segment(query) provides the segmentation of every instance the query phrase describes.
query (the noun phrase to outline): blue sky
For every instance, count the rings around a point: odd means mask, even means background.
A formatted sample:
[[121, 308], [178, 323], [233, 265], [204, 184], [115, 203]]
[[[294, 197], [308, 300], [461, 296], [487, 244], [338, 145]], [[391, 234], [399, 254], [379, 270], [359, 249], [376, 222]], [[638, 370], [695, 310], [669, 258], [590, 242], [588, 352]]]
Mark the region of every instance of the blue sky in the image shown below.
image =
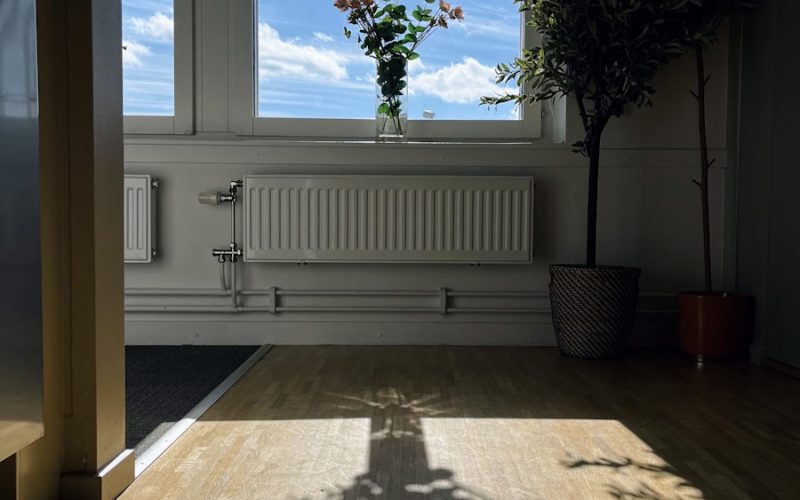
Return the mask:
[[172, 0], [122, 0], [123, 31], [123, 106], [125, 115], [174, 115], [174, 68], [173, 17]]
[[[346, 40], [342, 33], [347, 17], [332, 6], [334, 0], [307, 0], [301, 3], [282, 0], [258, 0], [259, 78], [258, 112], [260, 116], [323, 118], [373, 118], [375, 105], [374, 62], [361, 53], [355, 40]], [[510, 62], [520, 51], [520, 16], [512, 0], [465, 0], [451, 5], [462, 5], [466, 17], [464, 22], [436, 32], [420, 49], [421, 58], [411, 64], [411, 93], [409, 97], [409, 118], [420, 119], [424, 110], [433, 111], [437, 119], [513, 119], [515, 114], [510, 106], [494, 110], [478, 106], [480, 96], [498, 92], [494, 82], [494, 68], [498, 62]], [[126, 114], [173, 114], [172, 0], [123, 0], [123, 40], [128, 49], [124, 52], [124, 93]], [[418, 2], [402, 2], [412, 7]]]

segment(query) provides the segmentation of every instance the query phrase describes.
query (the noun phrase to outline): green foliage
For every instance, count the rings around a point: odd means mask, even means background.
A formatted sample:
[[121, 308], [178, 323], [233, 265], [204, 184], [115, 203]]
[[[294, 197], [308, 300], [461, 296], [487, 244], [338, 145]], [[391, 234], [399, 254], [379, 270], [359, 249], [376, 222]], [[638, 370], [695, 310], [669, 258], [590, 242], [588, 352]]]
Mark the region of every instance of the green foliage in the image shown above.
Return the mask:
[[[438, 28], [447, 28], [450, 22], [463, 20], [463, 10], [459, 7], [452, 8], [445, 0], [439, 0], [437, 9], [417, 5], [409, 14], [408, 8], [397, 0], [388, 0], [381, 2], [374, 0], [336, 0], [333, 6], [348, 15], [348, 23], [358, 28], [357, 42], [366, 55], [377, 61], [377, 84], [380, 89], [382, 100], [377, 109], [378, 115], [388, 117], [394, 120], [396, 129], [401, 130], [399, 118], [402, 112], [402, 98], [407, 86], [407, 62], [420, 58], [417, 48]], [[353, 36], [353, 32], [345, 26], [344, 36], [349, 39]], [[437, 3], [437, 0], [424, 0], [428, 5]]]
[[653, 81], [660, 67], [683, 52], [685, 48], [676, 39], [672, 20], [684, 13], [691, 0], [515, 0], [528, 16], [529, 22], [542, 36], [541, 46], [526, 50], [512, 64], [499, 64], [496, 69], [498, 84], [511, 83], [527, 91], [482, 98], [482, 104], [491, 105], [512, 102], [519, 104], [550, 99], [559, 95], [571, 96], [577, 99], [586, 138], [575, 145], [577, 151], [590, 156], [592, 146], [599, 148], [600, 136], [610, 118], [620, 116], [627, 105], [650, 106], [655, 87]]
[[497, 83], [514, 85], [522, 91], [482, 98], [482, 105], [496, 105], [511, 102], [521, 105], [525, 103], [546, 100], [562, 95], [575, 97], [586, 136], [574, 145], [575, 151], [590, 157], [587, 224], [587, 266], [594, 266], [596, 262], [597, 207], [600, 146], [603, 132], [610, 119], [622, 115], [627, 106], [650, 106], [655, 89], [654, 80], [660, 67], [691, 49], [702, 56], [703, 49], [715, 41], [719, 25], [733, 9], [752, 5], [755, 0], [514, 0], [528, 16], [529, 23], [542, 37], [541, 46], [526, 50], [511, 64], [501, 63], [496, 67]]
[[678, 57], [686, 50], [685, 38], [686, 30], [676, 21], [685, 18], [689, 8], [702, 5], [699, 0], [514, 0], [526, 14], [530, 24], [541, 36], [541, 46], [525, 50], [510, 64], [500, 63], [496, 69], [498, 84], [514, 84], [521, 91], [481, 99], [483, 105], [496, 105], [511, 102], [521, 105], [525, 103], [546, 100], [562, 95], [575, 98], [585, 134], [583, 139], [573, 145], [575, 151], [589, 157], [586, 252], [586, 266], [596, 266], [598, 189], [600, 146], [603, 132], [610, 119], [622, 115], [627, 106], [650, 106], [655, 89], [654, 80], [659, 69], [669, 61]]

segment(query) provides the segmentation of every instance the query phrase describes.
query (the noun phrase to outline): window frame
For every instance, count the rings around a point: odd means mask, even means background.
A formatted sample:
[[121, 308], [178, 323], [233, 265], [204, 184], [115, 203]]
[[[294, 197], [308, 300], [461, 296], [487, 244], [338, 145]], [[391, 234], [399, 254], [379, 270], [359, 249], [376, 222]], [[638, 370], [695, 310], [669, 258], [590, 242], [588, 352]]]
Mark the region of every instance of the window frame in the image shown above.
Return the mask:
[[194, 133], [194, 75], [193, 52], [194, 29], [193, 0], [173, 0], [174, 43], [174, 115], [170, 116], [146, 115], [123, 115], [123, 131], [125, 135], [147, 134], [170, 135], [186, 135]]
[[[286, 118], [260, 117], [257, 110], [258, 74], [257, 34], [258, 19], [257, 14], [258, 0], [236, 2], [232, 7], [230, 56], [232, 76], [232, 115], [235, 135], [281, 138], [365, 140], [375, 140], [374, 120], [364, 119]], [[542, 137], [542, 109], [539, 102], [521, 107], [522, 118], [518, 120], [409, 120], [407, 137], [411, 141], [488, 141], [529, 142]], [[521, 47], [533, 47], [539, 38], [538, 32], [525, 23], [527, 13], [520, 13]]]

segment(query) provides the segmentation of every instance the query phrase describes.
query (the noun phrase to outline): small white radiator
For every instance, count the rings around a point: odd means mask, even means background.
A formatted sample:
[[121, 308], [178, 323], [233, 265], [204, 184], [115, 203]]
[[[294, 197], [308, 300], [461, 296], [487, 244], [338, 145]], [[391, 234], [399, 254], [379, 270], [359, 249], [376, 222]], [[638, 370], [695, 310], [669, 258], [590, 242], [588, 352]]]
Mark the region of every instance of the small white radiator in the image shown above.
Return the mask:
[[124, 180], [124, 244], [124, 263], [150, 263], [156, 254], [155, 235], [155, 200], [153, 194], [156, 185], [149, 175], [125, 175]]
[[250, 262], [305, 262], [528, 263], [532, 258], [532, 231], [533, 179], [529, 177], [435, 176], [260, 176], [244, 177], [244, 260]]

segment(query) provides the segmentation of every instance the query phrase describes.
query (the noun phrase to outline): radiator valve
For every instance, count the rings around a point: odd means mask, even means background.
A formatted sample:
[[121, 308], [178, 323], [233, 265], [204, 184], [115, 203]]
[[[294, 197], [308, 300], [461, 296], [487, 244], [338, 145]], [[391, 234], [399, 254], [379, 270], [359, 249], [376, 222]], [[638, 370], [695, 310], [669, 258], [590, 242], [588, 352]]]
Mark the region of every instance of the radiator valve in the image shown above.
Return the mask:
[[243, 256], [243, 252], [236, 242], [236, 206], [238, 199], [238, 190], [244, 185], [241, 180], [230, 181], [228, 193], [208, 192], [200, 193], [198, 198], [201, 204], [219, 205], [221, 203], [230, 203], [231, 207], [230, 232], [231, 236], [228, 249], [212, 249], [212, 256], [216, 257], [219, 263], [224, 263], [228, 261], [235, 263]]
[[218, 263], [224, 263], [228, 261], [235, 263], [244, 255], [242, 251], [234, 241], [230, 245], [230, 249], [223, 250], [221, 249], [216, 249], [212, 250], [212, 255], [217, 258]]

